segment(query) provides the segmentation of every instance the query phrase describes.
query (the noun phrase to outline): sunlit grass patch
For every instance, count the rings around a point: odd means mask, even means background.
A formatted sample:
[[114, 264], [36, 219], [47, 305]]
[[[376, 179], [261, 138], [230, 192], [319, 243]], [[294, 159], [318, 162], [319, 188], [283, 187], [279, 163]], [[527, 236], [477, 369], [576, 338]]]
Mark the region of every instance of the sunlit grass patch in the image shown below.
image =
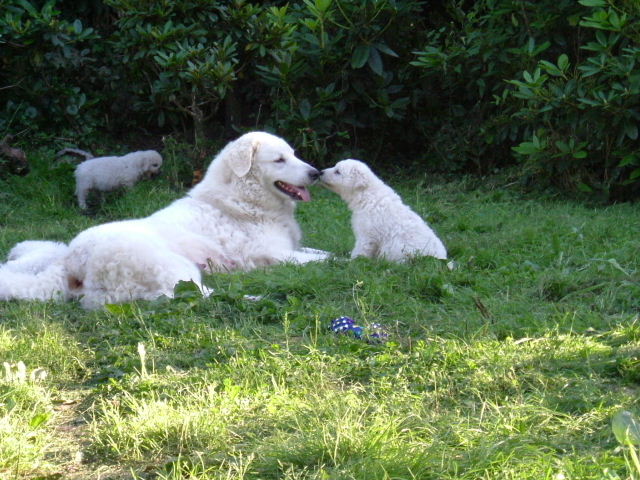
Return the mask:
[[51, 438], [52, 430], [50, 425], [53, 414], [52, 400], [49, 390], [39, 383], [44, 374], [37, 372], [33, 375], [33, 370], [28, 371], [24, 362], [20, 362], [20, 366], [6, 362], [0, 367], [0, 475], [6, 475], [6, 478], [20, 478], [23, 473], [31, 471], [43, 464], [43, 455]]
[[[313, 200], [298, 210], [307, 245], [333, 251], [332, 260], [306, 265], [280, 265], [253, 271], [210, 275], [204, 280], [215, 291], [208, 299], [183, 291], [179, 298], [126, 304], [87, 313], [76, 303], [0, 302], [0, 361], [25, 363], [28, 373], [39, 367], [48, 372], [45, 382], [3, 380], [0, 392], [4, 461], [0, 474], [55, 475], [74, 470], [79, 478], [99, 478], [106, 471], [115, 478], [210, 479], [550, 479], [616, 479], [630, 476], [630, 448], [618, 446], [609, 423], [619, 409], [637, 413], [640, 375], [639, 276], [638, 267], [640, 223], [636, 204], [593, 208], [462, 180], [447, 183], [401, 182], [396, 186], [409, 203], [430, 220], [449, 248], [450, 261], [422, 258], [401, 264], [369, 259], [348, 259], [353, 243], [347, 207], [331, 192], [314, 187]], [[48, 184], [32, 200], [27, 193], [35, 179], [16, 180], [5, 196], [13, 212], [18, 204], [26, 211], [23, 223], [14, 213], [5, 217], [0, 243], [3, 253], [16, 241], [31, 238], [67, 239], [86, 226], [114, 219], [145, 216], [181, 194], [170, 181], [142, 182], [132, 190], [109, 197], [95, 217], [80, 216], [75, 210], [70, 180], [59, 170], [60, 189]], [[332, 319], [346, 315], [364, 327], [382, 323], [389, 336], [372, 342], [328, 330]], [[78, 451], [81, 461], [66, 458]]]

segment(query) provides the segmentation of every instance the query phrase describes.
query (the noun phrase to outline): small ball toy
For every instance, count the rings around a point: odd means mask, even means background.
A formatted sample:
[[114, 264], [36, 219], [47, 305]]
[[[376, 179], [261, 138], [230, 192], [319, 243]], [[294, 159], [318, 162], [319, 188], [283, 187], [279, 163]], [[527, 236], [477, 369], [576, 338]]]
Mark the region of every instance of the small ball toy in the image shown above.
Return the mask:
[[336, 333], [346, 334], [349, 333], [353, 334], [357, 338], [362, 338], [363, 328], [355, 324], [355, 321], [351, 318], [346, 316], [342, 316], [331, 321], [330, 330]]
[[389, 335], [384, 326], [378, 323], [373, 323], [370, 327], [371, 332], [367, 334], [370, 340], [371, 341], [385, 341]]
[[367, 328], [357, 325], [354, 319], [346, 316], [342, 316], [332, 320], [329, 328], [332, 332], [342, 334], [352, 334], [355, 338], [365, 340], [370, 343], [375, 343], [384, 341], [388, 338], [388, 334], [384, 326], [378, 323], [373, 323]]

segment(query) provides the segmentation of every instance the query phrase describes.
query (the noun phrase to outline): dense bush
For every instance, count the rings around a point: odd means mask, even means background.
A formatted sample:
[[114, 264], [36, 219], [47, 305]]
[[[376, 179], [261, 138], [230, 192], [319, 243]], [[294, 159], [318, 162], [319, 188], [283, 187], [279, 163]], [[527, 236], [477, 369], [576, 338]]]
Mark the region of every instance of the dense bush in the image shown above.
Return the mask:
[[483, 172], [512, 159], [508, 153], [511, 148], [522, 164], [521, 177], [534, 176], [567, 188], [627, 195], [636, 193], [640, 174], [637, 141], [638, 136], [640, 68], [637, 64], [638, 54], [640, 7], [634, 1], [588, 0], [519, 1], [507, 0], [477, 1], [468, 9], [453, 8], [457, 2], [450, 2], [453, 24], [430, 30], [427, 44], [418, 52], [414, 65], [423, 70], [425, 78], [431, 81], [437, 104], [433, 108], [442, 114], [433, 117], [441, 126], [426, 125], [433, 132], [432, 149], [448, 168], [467, 167], [470, 160]]
[[416, 59], [411, 63], [422, 71], [428, 91], [426, 109], [440, 113], [420, 123], [432, 139], [430, 146], [437, 160], [444, 163], [445, 168], [465, 168], [471, 163], [484, 172], [509, 160], [509, 147], [523, 135], [520, 126], [512, 117], [513, 106], [503, 101], [510, 91], [506, 81], [515, 77], [523, 70], [535, 66], [540, 58], [554, 58], [560, 53], [575, 49], [574, 33], [567, 22], [569, 18], [579, 18], [575, 0], [484, 0], [475, 2], [448, 2], [450, 22], [432, 25], [423, 48], [416, 52]]
[[[152, 115], [160, 127], [167, 122], [176, 125], [188, 118], [193, 127], [197, 144], [206, 136], [206, 124], [225, 125], [227, 131], [255, 125], [285, 133], [315, 162], [331, 152], [329, 147], [349, 149], [374, 141], [377, 150], [384, 139], [377, 131], [403, 118], [411, 90], [404, 85], [412, 46], [409, 40], [413, 33], [405, 28], [418, 10], [418, 2], [381, 0], [362, 2], [309, 1], [280, 5], [276, 2], [261, 3], [189, 0], [159, 5], [127, 0], [105, 0], [116, 12], [117, 32], [108, 39], [113, 51], [128, 67], [124, 74], [135, 111]], [[397, 60], [402, 53], [406, 60]]]
[[412, 49], [419, 44], [421, 27], [419, 2], [383, 0], [360, 2], [343, 2], [327, 0], [306, 1], [291, 5], [288, 14], [279, 20], [293, 25], [285, 48], [258, 67], [258, 75], [269, 88], [270, 108], [273, 116], [266, 122], [276, 129], [291, 132], [313, 157], [320, 159], [327, 155], [332, 163], [341, 154], [348, 152], [376, 161], [381, 153], [407, 148], [408, 143], [401, 138], [406, 129], [407, 111], [414, 95], [409, 62]]
[[224, 140], [247, 128], [270, 128], [292, 141], [308, 159], [324, 166], [345, 155], [357, 156], [375, 164], [387, 162], [420, 169], [488, 173], [515, 163], [521, 178], [550, 181], [567, 188], [635, 196], [640, 179], [637, 133], [640, 69], [637, 65], [640, 10], [634, 0], [447, 0], [440, 2], [409, 0], [367, 0], [359, 3], [337, 0], [269, 1], [265, 2], [190, 0], [151, 2], [144, 0], [67, 1], [63, 0], [0, 0], [0, 133], [21, 133], [24, 140], [35, 132], [64, 133], [71, 139], [106, 131], [117, 138], [129, 132], [162, 133], [183, 132], [201, 152], [207, 147], [203, 139]]
[[[127, 95], [134, 111], [150, 117], [151, 126], [178, 125], [188, 119], [194, 131], [194, 141], [198, 145], [204, 140], [207, 120], [213, 119], [219, 121], [226, 113], [216, 116], [226, 99], [230, 104], [242, 76], [256, 63], [256, 57], [264, 56], [268, 50], [279, 47], [279, 39], [283, 34], [269, 22], [269, 10], [244, 2], [188, 0], [160, 3], [123, 0], [104, 0], [115, 12], [117, 29], [108, 42], [115, 57], [128, 68], [123, 70], [123, 80], [128, 87]], [[230, 110], [227, 115], [228, 123], [236, 120]]]
[[622, 3], [615, 7], [602, 0], [582, 0], [582, 4], [592, 7], [588, 15], [583, 17], [580, 24], [588, 33], [580, 45], [580, 54], [571, 59], [564, 52], [553, 62], [541, 60], [533, 70], [523, 72], [522, 78], [510, 82], [515, 88], [511, 95], [523, 100], [515, 114], [526, 126], [527, 139], [514, 149], [530, 169], [590, 192], [596, 190], [606, 193], [637, 194], [637, 181], [640, 176], [640, 150], [638, 146], [638, 122], [640, 118], [640, 68], [636, 64], [640, 57], [640, 5], [633, 2]]
[[92, 132], [98, 125], [99, 111], [93, 115], [88, 113], [93, 105], [101, 99], [95, 92], [102, 88], [101, 79], [105, 67], [95, 58], [100, 49], [100, 37], [94, 29], [79, 18], [69, 20], [62, 17], [58, 2], [51, 0], [44, 2], [30, 2], [26, 0], [0, 0], [0, 97], [2, 112], [0, 116], [0, 133], [17, 132], [24, 128], [40, 128], [51, 132], [72, 128], [78, 133]]

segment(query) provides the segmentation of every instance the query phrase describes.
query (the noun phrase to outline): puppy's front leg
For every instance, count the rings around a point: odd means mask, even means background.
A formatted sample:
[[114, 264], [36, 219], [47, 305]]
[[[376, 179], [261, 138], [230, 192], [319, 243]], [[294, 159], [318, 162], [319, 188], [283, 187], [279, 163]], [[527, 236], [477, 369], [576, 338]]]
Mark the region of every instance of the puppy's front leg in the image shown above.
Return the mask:
[[361, 238], [357, 238], [354, 248], [351, 253], [351, 259], [361, 256], [372, 258], [376, 257], [378, 252], [378, 244], [370, 239], [366, 240]]

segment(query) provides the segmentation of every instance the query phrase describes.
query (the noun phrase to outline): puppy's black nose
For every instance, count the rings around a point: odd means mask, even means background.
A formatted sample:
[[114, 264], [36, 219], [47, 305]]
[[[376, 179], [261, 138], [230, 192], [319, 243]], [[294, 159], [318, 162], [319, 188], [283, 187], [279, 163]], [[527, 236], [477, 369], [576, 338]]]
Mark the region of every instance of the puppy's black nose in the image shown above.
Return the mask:
[[313, 182], [314, 181], [317, 180], [320, 176], [321, 174], [322, 173], [315, 169], [309, 171], [309, 176]]

